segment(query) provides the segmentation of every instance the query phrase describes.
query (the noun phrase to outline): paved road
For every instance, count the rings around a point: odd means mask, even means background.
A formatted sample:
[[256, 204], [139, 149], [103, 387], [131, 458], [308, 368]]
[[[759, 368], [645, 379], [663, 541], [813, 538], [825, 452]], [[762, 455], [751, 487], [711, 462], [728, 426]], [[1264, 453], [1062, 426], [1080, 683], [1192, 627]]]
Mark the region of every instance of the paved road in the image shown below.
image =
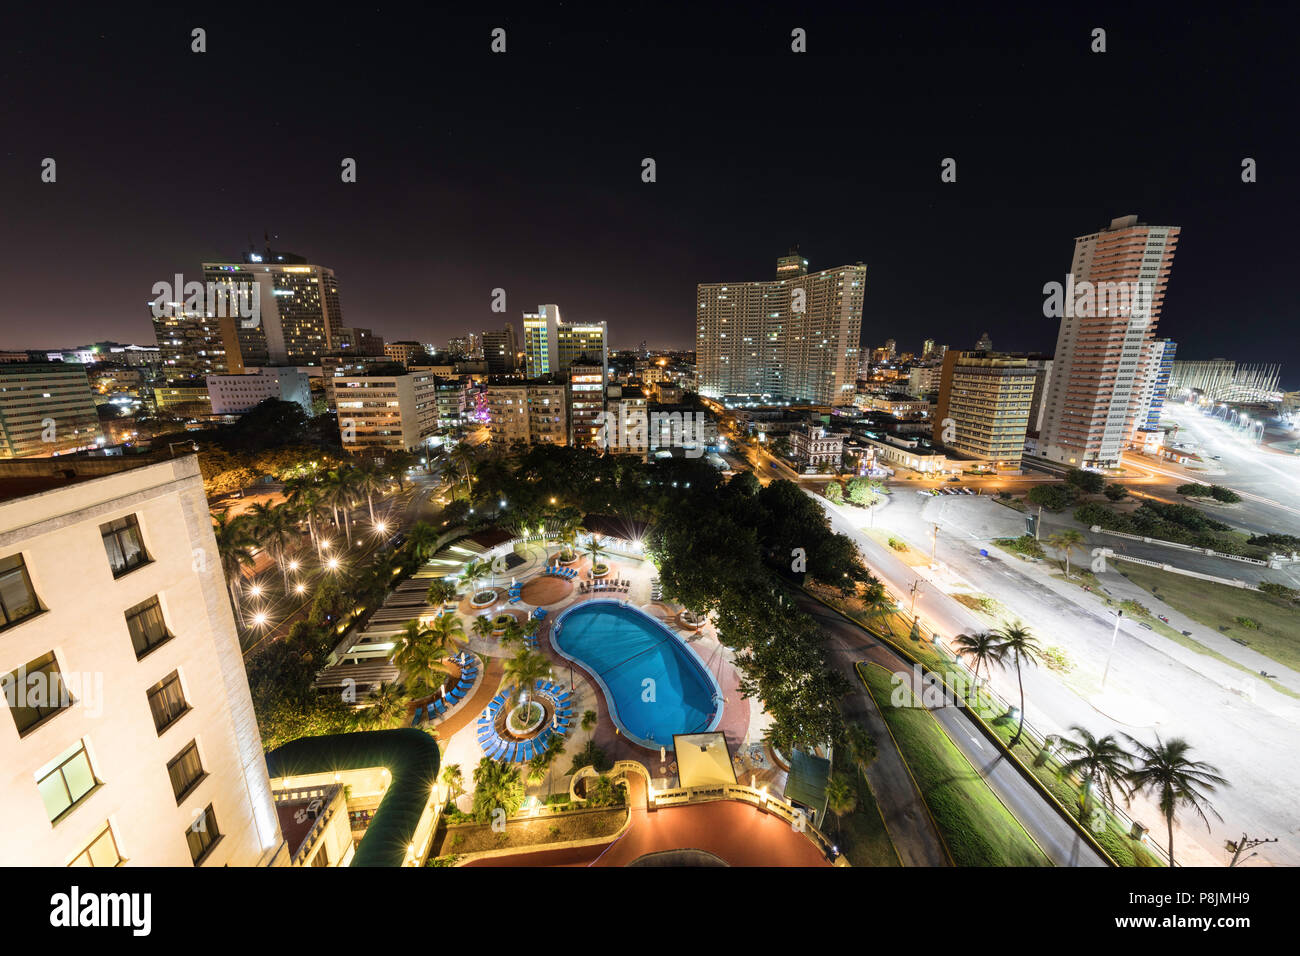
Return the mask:
[[[930, 710], [950, 738], [1004, 804], [1021, 823], [1053, 863], [1060, 866], [1106, 866], [1105, 862], [1018, 771], [971, 723], [963, 711], [955, 706], [942, 706]], [[847, 664], [852, 679], [859, 688], [862, 682], [852, 673], [852, 663], [864, 659], [881, 665], [891, 672], [905, 674], [908, 687], [919, 697], [923, 689], [915, 684], [912, 666], [885, 644], [807, 595], [798, 595], [796, 599], [804, 611], [814, 617], [829, 638], [828, 649], [841, 664]]]
[[[1139, 719], [1133, 709], [1114, 717], [1094, 707], [1115, 621], [1100, 603], [1079, 589], [991, 548], [991, 558], [979, 557], [980, 541], [940, 531], [938, 560], [958, 571], [978, 591], [994, 597], [1020, 617], [1048, 645], [1063, 646], [1076, 665], [1065, 680], [1047, 668], [1028, 668], [1024, 675], [1029, 720], [1041, 733], [1062, 733], [1078, 723], [1095, 734], [1128, 733], [1150, 742], [1158, 731], [1162, 737], [1182, 736], [1194, 746], [1196, 757], [1216, 765], [1232, 785], [1216, 793], [1212, 801], [1224, 820], [1212, 818], [1210, 829], [1194, 818], [1175, 828], [1180, 860], [1190, 864], [1223, 865], [1222, 840], [1239, 837], [1242, 829], [1280, 838], [1260, 858], [1278, 865], [1300, 865], [1300, 821], [1291, 795], [1300, 791], [1300, 763], [1282, 757], [1294, 752], [1300, 708], [1295, 701], [1261, 684], [1249, 700], [1243, 694], [1248, 675], [1126, 621], [1114, 648], [1108, 691], [1146, 714]], [[987, 629], [987, 624], [862, 532], [863, 512], [821, 500], [835, 529], [852, 537], [870, 567], [899, 600], [908, 594], [913, 581], [921, 581], [922, 598], [917, 606], [923, 628], [948, 639], [957, 634]], [[1008, 701], [1019, 697], [1013, 672], [996, 671], [990, 683]], [[1162, 822], [1157, 811], [1141, 798], [1129, 810], [1158, 834]], [[888, 525], [890, 505], [875, 516], [876, 525]]]

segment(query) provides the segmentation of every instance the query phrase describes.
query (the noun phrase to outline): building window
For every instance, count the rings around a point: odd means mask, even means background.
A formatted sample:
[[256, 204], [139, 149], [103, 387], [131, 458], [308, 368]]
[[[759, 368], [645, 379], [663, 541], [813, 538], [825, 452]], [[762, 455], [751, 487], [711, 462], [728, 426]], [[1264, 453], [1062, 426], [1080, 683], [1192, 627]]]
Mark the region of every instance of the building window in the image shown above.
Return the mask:
[[68, 865], [75, 867], [113, 867], [120, 866], [124, 861], [116, 844], [110, 825], [106, 824], [100, 834]]
[[183, 692], [178, 673], [174, 670], [170, 675], [147, 690], [147, 697], [155, 724], [156, 730], [159, 735], [190, 709]]
[[329, 860], [326, 846], [322, 845], [319, 851], [312, 859], [310, 863], [310, 867], [329, 867]]
[[35, 773], [35, 779], [51, 823], [56, 822], [96, 788], [100, 782], [94, 775], [83, 741], [79, 740], [66, 750]]
[[210, 803], [200, 816], [187, 828], [186, 837], [194, 865], [199, 865], [209, 854], [221, 837], [215, 818], [212, 805]]
[[0, 628], [7, 627], [35, 614], [40, 610], [22, 555], [16, 554], [0, 560]]
[[20, 735], [26, 734], [51, 715], [71, 706], [72, 702], [64, 687], [55, 657], [52, 652], [30, 662], [0, 679], [6, 700]]
[[196, 742], [192, 740], [183, 751], [170, 761], [167, 766], [177, 803], [181, 803], [185, 797], [206, 775], [203, 769]]
[[114, 577], [119, 577], [151, 561], [144, 547], [136, 516], [132, 514], [100, 526], [101, 534]]
[[150, 651], [171, 638], [163, 617], [158, 597], [156, 595], [128, 609], [125, 614], [133, 645], [138, 659], [142, 658]]

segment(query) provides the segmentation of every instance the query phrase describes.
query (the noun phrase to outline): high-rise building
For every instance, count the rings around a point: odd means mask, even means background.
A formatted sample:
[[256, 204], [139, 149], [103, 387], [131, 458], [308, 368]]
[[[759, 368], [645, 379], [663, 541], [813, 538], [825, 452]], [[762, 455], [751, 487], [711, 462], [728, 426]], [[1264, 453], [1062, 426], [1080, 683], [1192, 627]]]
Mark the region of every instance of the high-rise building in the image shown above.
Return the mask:
[[226, 345], [221, 323], [216, 317], [208, 317], [203, 310], [186, 310], [181, 303], [164, 303], [161, 316], [154, 315], [151, 305], [151, 318], [159, 350], [161, 371], [168, 380], [204, 379], [208, 374], [225, 373], [228, 369]]
[[935, 346], [936, 344], [934, 339], [924, 339], [921, 355], [923, 361], [931, 359], [935, 351]]
[[531, 378], [554, 374], [565, 375], [570, 364], [582, 356], [598, 357], [606, 373], [608, 368], [608, 350], [607, 327], [605, 322], [568, 323], [563, 320], [558, 306], [553, 304], [539, 305], [537, 312], [524, 314], [523, 319], [526, 374]]
[[309, 263], [303, 256], [267, 249], [264, 254], [249, 251], [240, 262], [220, 261], [203, 263], [205, 282], [214, 284], [218, 296], [234, 293], [251, 298], [251, 286], [258, 286], [257, 300], [260, 309], [255, 321], [229, 315], [219, 319], [227, 358], [227, 371], [238, 374], [250, 367], [273, 365], [319, 365], [322, 355], [338, 351], [344, 335], [337, 280], [332, 269]]
[[69, 460], [55, 468], [32, 462], [0, 463], [0, 605], [5, 633], [0, 649], [0, 679], [7, 707], [0, 719], [0, 811], [6, 824], [0, 866], [255, 866], [287, 863], [226, 583], [196, 457], [186, 456], [147, 465], [122, 457]]
[[1159, 431], [1163, 405], [1167, 395], [1177, 346], [1173, 340], [1166, 338], [1150, 342], [1150, 356], [1147, 364], [1148, 374], [1141, 400], [1143, 409], [1139, 415], [1138, 430], [1143, 431]]
[[1018, 468], [1022, 457], [1034, 390], [1035, 370], [1028, 367], [1027, 359], [981, 351], [968, 352], [954, 351], [945, 356], [933, 429], [933, 441], [969, 457], [990, 461], [1003, 468]]
[[1051, 461], [1081, 467], [1109, 467], [1117, 464], [1125, 444], [1132, 440], [1145, 415], [1144, 388], [1151, 378], [1153, 332], [1159, 317], [1180, 230], [1178, 226], [1148, 226], [1132, 215], [1114, 219], [1106, 229], [1076, 239], [1074, 255], [1064, 292], [1054, 366], [1037, 452]]
[[569, 444], [574, 447], [600, 450], [602, 443], [602, 416], [605, 411], [605, 369], [599, 361], [584, 355], [570, 363], [566, 375], [568, 387]]
[[731, 394], [763, 394], [826, 405], [844, 404], [851, 398], [856, 381], [866, 267], [861, 263], [809, 274], [807, 260], [793, 253], [778, 259], [774, 280], [697, 285], [697, 332], [696, 347], [700, 394], [716, 399]]
[[515, 327], [507, 322], [501, 330], [485, 330], [482, 334], [483, 352], [489, 374], [495, 375], [510, 374], [516, 370], [516, 361], [519, 350]]
[[59, 455], [89, 449], [102, 444], [102, 435], [94, 398], [84, 365], [59, 362], [16, 363], [0, 363], [0, 459]]
[[992, 351], [992, 342], [990, 334], [986, 331], [981, 335], [976, 344], [975, 349], [978, 351]]

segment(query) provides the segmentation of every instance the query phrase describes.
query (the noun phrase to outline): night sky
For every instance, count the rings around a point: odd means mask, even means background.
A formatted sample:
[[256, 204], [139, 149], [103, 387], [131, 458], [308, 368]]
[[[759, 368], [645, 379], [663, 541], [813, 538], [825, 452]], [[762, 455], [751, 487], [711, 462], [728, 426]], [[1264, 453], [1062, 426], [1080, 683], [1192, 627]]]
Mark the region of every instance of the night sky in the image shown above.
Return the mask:
[[[0, 300], [0, 348], [70, 347], [98, 339], [153, 343], [147, 308], [153, 284], [179, 271], [198, 279], [201, 260], [237, 256], [269, 230], [276, 245], [337, 271], [345, 323], [438, 344], [556, 301], [568, 319], [607, 319], [614, 347], [692, 345], [695, 283], [769, 278], [776, 258], [796, 242], [813, 268], [868, 263], [863, 342], [918, 350], [924, 337], [967, 348], [987, 329], [997, 349], [1054, 349], [1057, 324], [1042, 317], [1042, 283], [1065, 277], [1074, 239], [1124, 214], [1183, 227], [1159, 332], [1179, 342], [1178, 357], [1283, 362], [1283, 384], [1300, 385], [1300, 338], [1295, 331], [1297, 153], [1294, 15], [1232, 7], [1217, 20], [1171, 8], [1137, 14], [1094, 6], [1054, 14], [1030, 7], [1020, 16], [899, 4], [900, 13], [875, 14], [860, 3], [808, 13], [799, 5], [742, 5], [729, 17], [661, 4], [560, 7], [557, 13], [443, 14], [432, 8], [233, 4], [143, 14], [51, 7], [9, 18], [0, 32], [0, 165], [5, 295]], [[1106, 28], [1108, 53], [1089, 53], [1092, 27]], [[790, 53], [792, 28], [807, 29], [809, 53]], [[190, 53], [192, 27], [206, 27], [208, 53]], [[492, 55], [489, 32], [506, 27], [508, 53]], [[358, 160], [357, 184], [339, 182], [342, 158]], [[958, 183], [940, 183], [942, 158], [958, 160]], [[1241, 183], [1241, 158], [1256, 158], [1259, 182]], [[507, 316], [489, 311], [493, 288], [507, 290]], [[57, 159], [57, 184], [39, 181], [45, 156]], [[641, 182], [641, 158], [656, 159], [658, 182]]]

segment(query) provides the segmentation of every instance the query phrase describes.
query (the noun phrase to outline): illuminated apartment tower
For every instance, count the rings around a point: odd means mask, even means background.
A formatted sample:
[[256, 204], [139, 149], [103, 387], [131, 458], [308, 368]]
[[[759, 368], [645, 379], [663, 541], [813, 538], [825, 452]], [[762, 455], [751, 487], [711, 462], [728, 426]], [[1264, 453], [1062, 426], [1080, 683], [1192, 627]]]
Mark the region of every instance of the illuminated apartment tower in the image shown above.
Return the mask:
[[607, 326], [604, 321], [581, 323], [567, 323], [562, 319], [558, 305], [544, 304], [534, 313], [524, 313], [523, 320], [526, 375], [531, 379], [553, 374], [564, 374], [572, 363], [584, 355], [594, 358], [598, 356], [603, 370], [608, 368]]
[[240, 262], [204, 262], [203, 267], [205, 281], [240, 288], [255, 282], [259, 287], [260, 315], [255, 323], [229, 317], [220, 319], [229, 373], [239, 374], [249, 367], [273, 365], [319, 365], [321, 356], [339, 350], [343, 337], [343, 325], [336, 277], [331, 269], [309, 263], [301, 256], [268, 249], [262, 254], [249, 251]]
[[756, 393], [828, 405], [849, 403], [858, 371], [858, 357], [866, 267], [861, 263], [808, 274], [808, 261], [794, 252], [777, 260], [775, 279], [765, 281], [701, 284], [697, 286], [697, 362], [700, 394], [716, 398], [729, 394]]
[[581, 356], [570, 364], [566, 377], [568, 382], [569, 442], [572, 447], [595, 449], [603, 445], [602, 417], [605, 412], [605, 369], [595, 357]]
[[1040, 454], [1052, 461], [1079, 467], [1109, 467], [1118, 463], [1122, 450], [1145, 420], [1149, 387], [1158, 373], [1159, 357], [1153, 348], [1153, 332], [1158, 321], [1180, 229], [1175, 226], [1150, 226], [1138, 222], [1136, 215], [1117, 218], [1103, 231], [1077, 238], [1069, 277], [1039, 443]]

